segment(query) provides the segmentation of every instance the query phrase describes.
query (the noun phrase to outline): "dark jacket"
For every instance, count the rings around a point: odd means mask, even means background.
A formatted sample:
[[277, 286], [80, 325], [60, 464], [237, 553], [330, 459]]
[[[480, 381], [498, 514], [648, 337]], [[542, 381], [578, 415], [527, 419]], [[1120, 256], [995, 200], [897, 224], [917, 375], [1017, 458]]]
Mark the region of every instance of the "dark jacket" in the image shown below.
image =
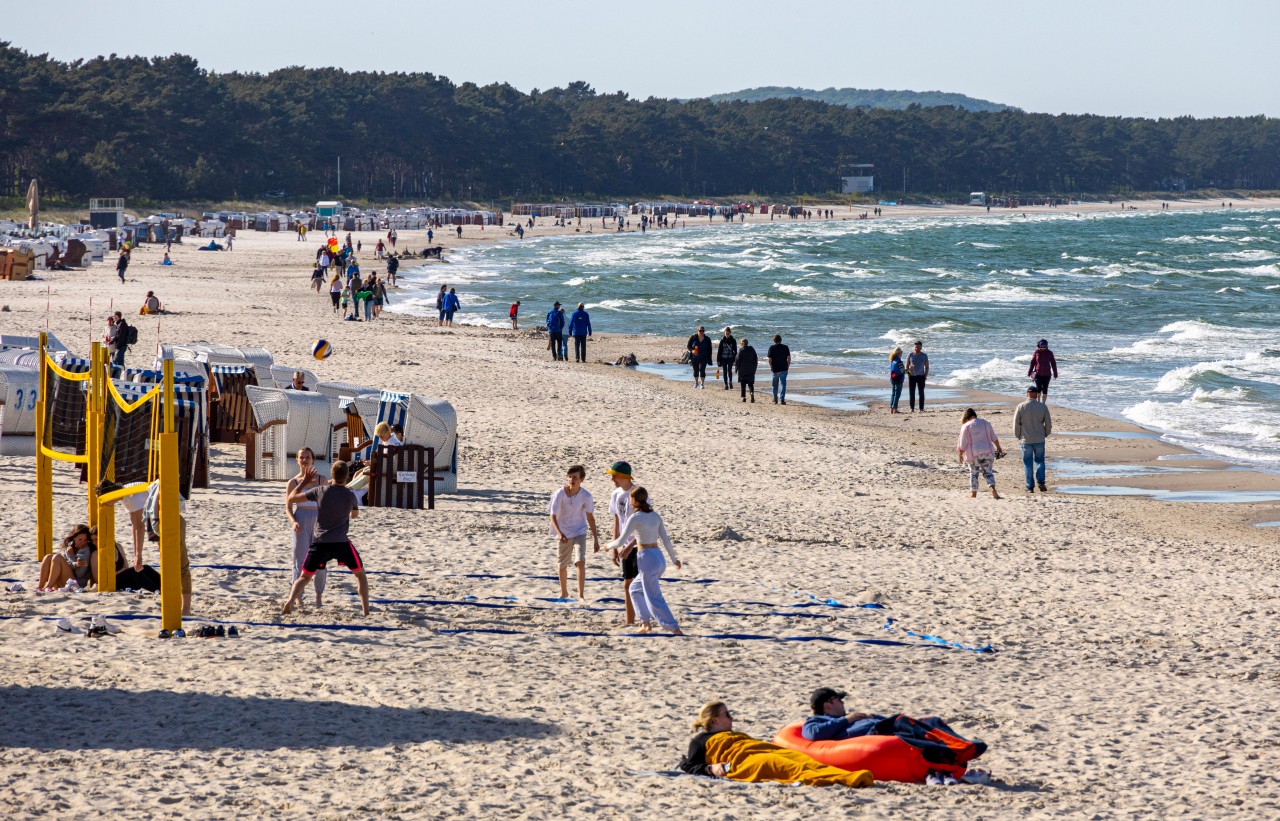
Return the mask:
[[728, 337], [723, 337], [718, 341], [717, 362], [721, 367], [732, 365], [735, 361], [737, 354], [737, 346], [736, 341], [731, 335]]
[[1033, 353], [1027, 375], [1028, 377], [1037, 376], [1044, 377], [1050, 374], [1056, 379], [1058, 375], [1056, 360], [1051, 350], [1037, 348]]
[[758, 365], [758, 356], [754, 348], [748, 344], [740, 349], [737, 354], [736, 363], [736, 368], [739, 381], [749, 383], [754, 381], [755, 376]]
[[694, 362], [702, 362], [708, 364], [712, 361], [712, 341], [710, 337], [705, 335], [700, 339], [696, 333], [691, 335], [687, 344], [687, 348], [691, 355]]
[[703, 731], [694, 736], [691, 740], [687, 754], [683, 756], [677, 767], [682, 771], [690, 774], [707, 776], [711, 774], [706, 758], [706, 742], [714, 733]]

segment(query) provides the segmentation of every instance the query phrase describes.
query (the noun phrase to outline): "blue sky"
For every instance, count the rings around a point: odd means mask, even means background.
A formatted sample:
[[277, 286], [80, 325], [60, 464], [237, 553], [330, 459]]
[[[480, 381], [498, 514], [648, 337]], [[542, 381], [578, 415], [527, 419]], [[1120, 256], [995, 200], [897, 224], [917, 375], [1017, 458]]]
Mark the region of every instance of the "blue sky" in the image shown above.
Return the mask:
[[187, 53], [211, 71], [266, 71], [290, 65], [337, 66], [351, 70], [431, 72], [458, 82], [507, 82], [524, 91], [584, 80], [601, 92], [626, 91], [634, 97], [691, 97], [763, 85], [953, 91], [1041, 112], [1147, 116], [1280, 116], [1280, 50], [1274, 42], [1280, 27], [1280, 0], [1232, 0], [1214, 3], [1173, 0], [991, 0], [836, 2], [828, 0], [643, 0], [625, 3], [488, 0], [484, 2], [248, 2], [236, 0], [214, 4], [135, 5], [108, 12], [100, 1], [56, 0], [46, 3], [13, 3], [3, 14], [0, 38], [26, 50], [68, 61], [111, 53], [148, 56]]

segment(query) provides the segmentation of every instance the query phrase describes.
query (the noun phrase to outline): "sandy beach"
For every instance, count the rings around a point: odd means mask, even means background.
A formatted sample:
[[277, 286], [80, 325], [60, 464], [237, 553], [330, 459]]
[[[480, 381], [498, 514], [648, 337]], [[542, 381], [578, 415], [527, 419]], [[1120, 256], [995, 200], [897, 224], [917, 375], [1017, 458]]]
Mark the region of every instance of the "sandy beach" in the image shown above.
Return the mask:
[[[12, 818], [128, 817], [431, 818], [828, 818], [846, 815], [948, 818], [1262, 818], [1280, 816], [1280, 778], [1274, 765], [1279, 697], [1273, 634], [1280, 603], [1276, 542], [1280, 503], [1208, 504], [1023, 491], [1018, 457], [998, 463], [1001, 499], [972, 498], [953, 449], [963, 403], [975, 403], [1012, 451], [1012, 397], [961, 391], [927, 414], [888, 416], [882, 396], [860, 413], [807, 404], [742, 404], [734, 393], [611, 365], [629, 352], [647, 364], [679, 357], [684, 327], [667, 338], [627, 336], [598, 325], [587, 364], [551, 362], [540, 332], [452, 327], [389, 312], [374, 323], [341, 323], [307, 283], [315, 246], [285, 234], [242, 232], [232, 253], [196, 253], [192, 240], [173, 249], [174, 267], [158, 266], [163, 247], [139, 248], [122, 286], [109, 263], [32, 282], [0, 283], [0, 333], [30, 335], [46, 327], [79, 353], [103, 335], [108, 305], [132, 314], [151, 289], [172, 313], [142, 322], [130, 365], [149, 359], [155, 344], [202, 340], [270, 349], [277, 363], [311, 368], [320, 376], [447, 398], [459, 413], [460, 489], [429, 511], [365, 510], [351, 531], [370, 572], [373, 614], [361, 617], [349, 573], [333, 571], [324, 608], [278, 616], [288, 586], [290, 541], [281, 483], [244, 481], [244, 447], [216, 445], [211, 488], [196, 493], [187, 511], [196, 618], [242, 625], [242, 638], [161, 640], [155, 596], [35, 593], [33, 459], [0, 456], [0, 577], [28, 591], [0, 593], [0, 813]], [[862, 790], [742, 784], [673, 775], [700, 704], [714, 697], [728, 701], [742, 731], [763, 739], [807, 713], [808, 692], [824, 684], [848, 690], [849, 709], [943, 716], [962, 734], [987, 741], [994, 785], [943, 788], [883, 782]], [[685, 567], [666, 571], [665, 593], [688, 637], [638, 637], [622, 627], [621, 582], [605, 552], [589, 555], [586, 606], [560, 603], [545, 506], [570, 464], [582, 463], [606, 534], [609, 463], [627, 459], [665, 517]], [[1280, 478], [1179, 452], [1133, 425], [1056, 407], [1049, 455], [1097, 465], [1159, 466], [1178, 456], [1204, 472], [1049, 480], [1050, 487], [1093, 484], [1213, 490], [1280, 490]], [[83, 490], [70, 469], [55, 470], [55, 532], [85, 519]], [[55, 635], [53, 618], [112, 617], [123, 632], [110, 638]], [[442, 230], [445, 256], [460, 243], [509, 241], [508, 230], [467, 228], [461, 241]], [[887, 217], [976, 213], [979, 208], [886, 208]], [[809, 380], [805, 391], [839, 395], [850, 379]], [[325, 363], [309, 358], [319, 336], [336, 349]], [[403, 231], [400, 248], [422, 248], [426, 233]], [[364, 232], [362, 265], [368, 271], [377, 234]], [[527, 305], [522, 327], [535, 326], [546, 307]], [[936, 636], [963, 647], [936, 645], [911, 634]], [[1108, 204], [1052, 210], [1119, 210]]]

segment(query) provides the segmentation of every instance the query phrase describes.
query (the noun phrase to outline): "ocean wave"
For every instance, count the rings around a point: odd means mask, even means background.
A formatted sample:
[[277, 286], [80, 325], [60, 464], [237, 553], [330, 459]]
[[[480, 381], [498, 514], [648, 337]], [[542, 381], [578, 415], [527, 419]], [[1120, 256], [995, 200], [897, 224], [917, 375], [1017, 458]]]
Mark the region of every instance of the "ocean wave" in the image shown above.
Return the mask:
[[813, 286], [773, 283], [772, 287], [780, 292], [785, 293], [799, 295], [809, 295], [819, 293], [819, 289]]
[[1025, 369], [1019, 363], [997, 357], [986, 361], [975, 367], [956, 369], [942, 381], [945, 386], [990, 386], [993, 381], [1008, 382], [1015, 380], [1024, 380]]
[[583, 285], [588, 282], [598, 281], [601, 277], [598, 275], [591, 275], [593, 276], [581, 277], [574, 277], [562, 283], [564, 286], [575, 287]]
[[1256, 261], [1262, 261], [1280, 259], [1280, 255], [1274, 252], [1261, 249], [1248, 249], [1237, 251], [1214, 253], [1207, 255], [1209, 258], [1225, 260]]

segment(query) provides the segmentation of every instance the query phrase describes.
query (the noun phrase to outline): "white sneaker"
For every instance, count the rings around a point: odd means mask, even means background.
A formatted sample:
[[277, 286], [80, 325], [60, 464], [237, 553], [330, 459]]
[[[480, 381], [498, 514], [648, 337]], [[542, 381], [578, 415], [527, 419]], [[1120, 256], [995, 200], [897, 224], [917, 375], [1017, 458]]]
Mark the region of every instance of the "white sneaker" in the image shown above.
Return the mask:
[[59, 618], [55, 624], [55, 631], [59, 634], [72, 634], [80, 632], [77, 628], [75, 628], [69, 618]]
[[985, 785], [991, 783], [992, 777], [990, 771], [979, 768], [973, 768], [966, 771], [961, 780], [969, 784]]
[[926, 785], [935, 786], [942, 786], [944, 782], [941, 775], [936, 771], [931, 770], [927, 773], [925, 781]]
[[121, 630], [119, 627], [107, 621], [104, 615], [96, 615], [91, 618], [91, 626], [104, 628], [106, 632], [112, 635], [120, 634]]
[[961, 782], [955, 778], [954, 775], [949, 772], [945, 772], [942, 776], [942, 782], [944, 786], [955, 786]]
[[24, 585], [20, 582], [15, 582], [7, 588], [9, 592], [19, 593], [25, 591]]

